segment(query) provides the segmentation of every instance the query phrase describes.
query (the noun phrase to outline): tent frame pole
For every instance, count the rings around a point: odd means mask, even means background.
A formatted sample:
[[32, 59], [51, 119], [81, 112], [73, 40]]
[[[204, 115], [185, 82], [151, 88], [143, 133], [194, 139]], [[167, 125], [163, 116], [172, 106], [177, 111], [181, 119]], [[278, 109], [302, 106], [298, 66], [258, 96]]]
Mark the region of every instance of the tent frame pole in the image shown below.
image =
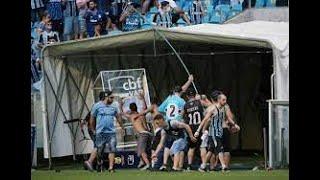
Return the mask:
[[[176, 56], [179, 60], [185, 70], [190, 77], [190, 73], [182, 59], [178, 53], [172, 45], [165, 36], [161, 33], [155, 28], [154, 27], [155, 32], [159, 34], [165, 41], [170, 47], [172, 49]], [[198, 94], [198, 91], [194, 83], [194, 81], [192, 81], [192, 84], [197, 94]]]

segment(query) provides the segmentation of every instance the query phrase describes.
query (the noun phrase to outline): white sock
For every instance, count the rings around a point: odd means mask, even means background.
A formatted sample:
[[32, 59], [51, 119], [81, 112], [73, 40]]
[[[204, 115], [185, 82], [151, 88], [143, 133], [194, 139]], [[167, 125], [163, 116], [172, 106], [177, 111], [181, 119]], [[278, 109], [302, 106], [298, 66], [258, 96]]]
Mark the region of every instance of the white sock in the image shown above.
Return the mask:
[[205, 169], [206, 168], [206, 164], [204, 163], [202, 163], [200, 167], [202, 168], [200, 169]]

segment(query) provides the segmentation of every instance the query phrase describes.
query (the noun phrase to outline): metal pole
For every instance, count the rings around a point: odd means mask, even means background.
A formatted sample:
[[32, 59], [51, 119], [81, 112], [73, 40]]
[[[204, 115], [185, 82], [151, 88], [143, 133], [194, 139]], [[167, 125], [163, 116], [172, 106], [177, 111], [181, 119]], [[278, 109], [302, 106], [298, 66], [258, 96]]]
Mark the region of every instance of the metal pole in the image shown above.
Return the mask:
[[268, 111], [269, 128], [269, 167], [272, 168], [273, 168], [273, 158], [272, 149], [273, 147], [272, 142], [272, 138], [273, 140], [272, 135], [273, 131], [272, 130], [273, 126], [272, 128], [272, 103], [270, 100], [268, 103], [269, 108], [268, 106], [269, 113]]
[[[187, 73], [190, 77], [190, 73], [187, 68], [180, 56], [175, 49], [163, 34], [161, 34], [156, 28], [155, 30], [166, 42], [174, 52], [177, 57], [184, 68], [184, 69]], [[194, 83], [194, 81], [192, 81], [192, 84], [197, 94], [198, 94], [198, 91]]]
[[272, 73], [272, 74], [270, 78], [271, 84], [271, 99], [274, 99], [274, 79], [275, 73]]
[[264, 164], [266, 170], [267, 168], [267, 136], [266, 129], [264, 126], [263, 131], [264, 145]]
[[251, 0], [248, 0], [248, 7], [250, 10], [251, 6]]
[[[190, 76], [190, 73], [187, 68], [182, 59], [175, 49], [163, 34], [156, 29], [158, 28], [153, 28], [155, 31], [156, 32], [161, 36], [170, 47], [173, 51], [179, 60], [183, 67], [186, 72], [187, 72], [188, 76]], [[133, 9], [134, 11], [139, 14], [139, 16], [143, 18], [144, 20], [152, 25], [153, 25], [153, 23], [148, 21], [145, 17], [141, 15], [141, 13], [134, 8]], [[194, 83], [194, 81], [192, 81], [192, 84], [197, 94], [198, 94], [198, 91]]]

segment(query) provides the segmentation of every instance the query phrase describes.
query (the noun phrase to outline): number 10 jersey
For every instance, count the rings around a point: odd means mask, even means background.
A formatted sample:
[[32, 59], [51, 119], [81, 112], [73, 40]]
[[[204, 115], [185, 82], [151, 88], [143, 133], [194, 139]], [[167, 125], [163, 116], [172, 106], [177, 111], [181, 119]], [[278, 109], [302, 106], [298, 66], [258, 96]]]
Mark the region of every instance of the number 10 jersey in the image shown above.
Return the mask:
[[184, 119], [185, 123], [189, 125], [191, 128], [193, 133], [195, 133], [199, 126], [201, 122], [201, 121], [204, 117], [203, 113], [204, 113], [203, 107], [202, 106], [200, 100], [190, 100], [185, 104], [184, 109]]

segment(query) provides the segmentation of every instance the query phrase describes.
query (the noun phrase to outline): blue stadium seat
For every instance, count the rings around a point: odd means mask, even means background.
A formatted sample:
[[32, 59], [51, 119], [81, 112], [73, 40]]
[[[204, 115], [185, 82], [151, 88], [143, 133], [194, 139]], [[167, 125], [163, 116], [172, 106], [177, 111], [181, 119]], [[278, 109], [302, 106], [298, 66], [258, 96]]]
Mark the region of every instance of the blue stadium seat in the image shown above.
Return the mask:
[[256, 8], [268, 7], [272, 7], [275, 5], [273, 4], [272, 4], [271, 0], [256, 0], [255, 7]]
[[230, 12], [231, 10], [231, 6], [226, 4], [221, 4], [215, 7], [217, 8], [215, 10], [219, 12], [220, 12], [221, 19], [220, 23], [221, 23], [227, 20]]
[[144, 22], [142, 25], [142, 29], [147, 29], [152, 27], [151, 23], [152, 23], [154, 15], [153, 13], [149, 12], [147, 12], [145, 17], [146, 17], [147, 22]]
[[159, 11], [158, 10], [156, 7], [152, 7], [152, 9], [151, 7], [149, 13], [154, 14], [155, 14]]
[[206, 9], [206, 13], [203, 19], [204, 24], [205, 23], [209, 23], [210, 19], [211, 15], [212, 17], [213, 10], [213, 6], [212, 5], [208, 5]]
[[216, 24], [220, 24], [221, 22], [221, 16], [219, 11], [214, 11], [216, 10], [212, 11], [212, 13], [209, 19], [209, 23]]
[[230, 13], [229, 14], [229, 18], [232, 17], [233, 17], [241, 12], [242, 12], [242, 4], [236, 4], [232, 6], [231, 9]]
[[177, 23], [178, 27], [182, 27], [187, 26], [186, 22], [181, 18], [177, 21]]

